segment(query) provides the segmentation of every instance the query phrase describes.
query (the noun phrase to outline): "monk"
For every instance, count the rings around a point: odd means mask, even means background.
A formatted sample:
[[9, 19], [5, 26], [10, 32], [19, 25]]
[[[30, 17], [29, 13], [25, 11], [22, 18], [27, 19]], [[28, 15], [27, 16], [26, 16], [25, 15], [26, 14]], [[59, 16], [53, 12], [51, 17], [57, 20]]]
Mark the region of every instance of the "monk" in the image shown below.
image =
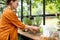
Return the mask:
[[18, 19], [17, 15], [16, 17], [16, 12], [15, 11], [18, 5], [18, 0], [6, 0], [6, 2], [7, 6], [3, 12], [3, 13], [0, 20], [0, 40], [18, 40], [18, 28], [20, 28], [22, 30], [26, 29], [26, 28], [30, 30], [36, 30], [37, 32], [38, 28], [39, 27], [28, 26], [24, 24], [19, 20]]

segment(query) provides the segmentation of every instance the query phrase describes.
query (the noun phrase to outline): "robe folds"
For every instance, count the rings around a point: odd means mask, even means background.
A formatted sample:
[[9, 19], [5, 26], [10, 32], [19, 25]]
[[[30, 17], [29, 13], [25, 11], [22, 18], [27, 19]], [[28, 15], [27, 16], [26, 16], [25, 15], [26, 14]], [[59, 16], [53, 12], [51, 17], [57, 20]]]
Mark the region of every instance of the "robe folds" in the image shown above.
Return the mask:
[[18, 40], [18, 28], [22, 29], [22, 31], [25, 27], [25, 26], [19, 19], [18, 21], [18, 17], [17, 17], [15, 12], [14, 12], [9, 8], [7, 7], [3, 12], [3, 13], [0, 19], [0, 40], [8, 40], [10, 37], [10, 40]]

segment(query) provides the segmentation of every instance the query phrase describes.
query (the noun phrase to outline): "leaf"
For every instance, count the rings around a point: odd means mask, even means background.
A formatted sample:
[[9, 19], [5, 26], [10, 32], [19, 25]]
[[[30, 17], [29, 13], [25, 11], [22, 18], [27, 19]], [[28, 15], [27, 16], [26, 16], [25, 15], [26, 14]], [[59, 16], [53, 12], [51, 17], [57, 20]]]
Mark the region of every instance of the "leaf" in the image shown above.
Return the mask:
[[60, 0], [57, 0], [58, 3], [60, 3]]

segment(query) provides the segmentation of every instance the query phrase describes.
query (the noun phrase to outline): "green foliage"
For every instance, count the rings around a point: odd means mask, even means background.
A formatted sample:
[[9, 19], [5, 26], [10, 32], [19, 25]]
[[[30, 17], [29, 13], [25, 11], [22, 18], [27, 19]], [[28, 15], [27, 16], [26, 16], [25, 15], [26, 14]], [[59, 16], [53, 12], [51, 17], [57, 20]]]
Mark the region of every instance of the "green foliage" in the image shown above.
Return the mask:
[[0, 0], [1, 5], [0, 8], [0, 15], [1, 15], [3, 10], [6, 6], [5, 0]]
[[24, 17], [23, 22], [28, 25], [32, 25], [32, 22], [29, 18], [25, 18]]
[[30, 3], [30, 0], [26, 0], [26, 2], [29, 6]]
[[60, 0], [58, 0], [57, 1], [60, 5]]
[[58, 11], [58, 10], [55, 5], [54, 3], [49, 3], [51, 4], [46, 5], [46, 12], [50, 13], [51, 14], [57, 13]]
[[46, 12], [55, 13], [56, 13], [60, 12], [60, 0], [46, 0], [46, 4], [47, 8], [46, 6]]
[[36, 24], [35, 25], [39, 26], [41, 23], [41, 18], [40, 17], [36, 17], [34, 21]]
[[35, 0], [33, 1], [42, 3], [44, 1], [42, 0]]
[[41, 20], [43, 20], [39, 17], [35, 17], [34, 20], [30, 20], [30, 18], [25, 18], [24, 17], [23, 22], [28, 25], [32, 25], [39, 26], [41, 24]]
[[43, 32], [43, 28], [41, 26], [40, 31], [42, 34]]

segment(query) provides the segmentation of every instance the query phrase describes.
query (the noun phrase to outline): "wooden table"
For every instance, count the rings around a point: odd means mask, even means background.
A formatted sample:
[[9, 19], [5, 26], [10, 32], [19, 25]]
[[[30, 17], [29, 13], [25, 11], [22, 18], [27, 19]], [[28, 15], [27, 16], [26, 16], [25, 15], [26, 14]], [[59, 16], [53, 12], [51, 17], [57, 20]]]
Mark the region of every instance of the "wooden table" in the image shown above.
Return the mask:
[[18, 29], [18, 33], [22, 35], [32, 39], [35, 40], [43, 40], [43, 37], [42, 39], [41, 34], [39, 35], [31, 34], [27, 32], [23, 32], [22, 30]]

